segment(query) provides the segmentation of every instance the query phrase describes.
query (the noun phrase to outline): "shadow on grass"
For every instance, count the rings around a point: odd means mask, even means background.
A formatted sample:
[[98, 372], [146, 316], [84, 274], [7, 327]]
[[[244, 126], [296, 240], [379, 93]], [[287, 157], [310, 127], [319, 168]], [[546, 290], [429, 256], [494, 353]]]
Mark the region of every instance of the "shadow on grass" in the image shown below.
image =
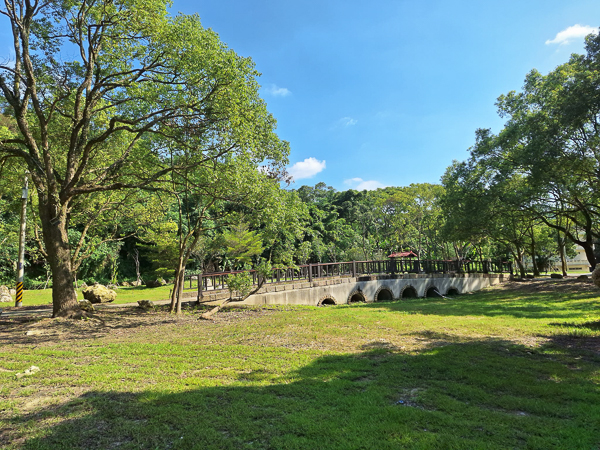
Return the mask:
[[[241, 371], [224, 386], [220, 379], [189, 377], [172, 381], [178, 392], [151, 391], [127, 392], [94, 390], [63, 404], [11, 419], [3, 438], [19, 442], [18, 449], [100, 449], [117, 448], [204, 449], [287, 448], [291, 449], [404, 448], [594, 448], [600, 441], [600, 393], [592, 378], [600, 365], [597, 360], [579, 361], [573, 370], [576, 353], [555, 347], [534, 349], [496, 340], [485, 340], [479, 342], [438, 346], [414, 355], [393, 353], [375, 345], [361, 353], [348, 355], [325, 355], [298, 369], [281, 375], [270, 372], [268, 364], [258, 370]], [[240, 347], [240, 358], [248, 357]]]
[[552, 322], [547, 325], [558, 328], [559, 332], [550, 336], [546, 336], [550, 341], [564, 348], [576, 349], [577, 351], [586, 350], [596, 355], [600, 355], [600, 320], [591, 321], [579, 320], [580, 321], [562, 322]]
[[600, 310], [600, 291], [591, 293], [587, 292], [571, 293], [503, 291], [493, 290], [460, 295], [445, 298], [412, 298], [388, 302], [379, 302], [357, 305], [357, 307], [372, 308], [378, 308], [385, 307], [395, 311], [414, 312], [421, 314], [446, 315], [460, 316], [479, 315], [494, 317], [499, 316], [509, 316], [517, 318], [530, 318], [534, 319], [553, 318], [577, 318], [587, 314], [597, 314]]
[[547, 325], [553, 326], [571, 328], [575, 328], [584, 330], [595, 331], [600, 331], [600, 320], [593, 321], [589, 321], [567, 322], [552, 322]]

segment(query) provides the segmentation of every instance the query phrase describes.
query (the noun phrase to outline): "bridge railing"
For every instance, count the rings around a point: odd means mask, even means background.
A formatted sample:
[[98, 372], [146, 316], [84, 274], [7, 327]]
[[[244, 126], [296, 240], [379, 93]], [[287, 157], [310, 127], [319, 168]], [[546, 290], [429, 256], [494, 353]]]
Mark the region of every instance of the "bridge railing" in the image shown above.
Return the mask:
[[[424, 260], [405, 258], [393, 258], [388, 260], [360, 261], [310, 264], [287, 268], [277, 268], [272, 270], [270, 275], [263, 283], [268, 284], [295, 281], [304, 281], [309, 282], [330, 277], [412, 273], [430, 274], [437, 273], [512, 273], [512, 262], [481, 260], [477, 261], [469, 260]], [[227, 280], [228, 276], [245, 272], [241, 271], [232, 271], [205, 273], [198, 275], [185, 275], [184, 290], [196, 289], [201, 297], [203, 292], [227, 289]], [[257, 286], [259, 282], [259, 274], [254, 270], [249, 270], [253, 285]]]

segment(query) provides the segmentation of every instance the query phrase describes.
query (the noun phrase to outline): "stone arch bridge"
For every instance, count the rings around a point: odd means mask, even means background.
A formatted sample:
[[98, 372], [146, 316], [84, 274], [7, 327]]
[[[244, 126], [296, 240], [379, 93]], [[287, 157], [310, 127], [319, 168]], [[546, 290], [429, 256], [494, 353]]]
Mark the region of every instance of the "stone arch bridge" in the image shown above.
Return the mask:
[[[304, 305], [336, 305], [357, 302], [373, 302], [415, 297], [429, 297], [450, 296], [476, 291], [508, 280], [512, 271], [511, 263], [484, 261], [477, 262], [400, 260], [389, 261], [370, 261], [323, 264], [311, 264], [285, 270], [275, 270], [271, 278], [267, 280], [258, 292], [239, 304], [252, 305], [281, 304]], [[226, 279], [228, 275], [240, 272], [221, 272], [201, 275], [199, 282], [197, 277], [188, 277], [183, 300], [196, 299], [203, 303], [215, 304], [229, 297], [229, 292], [226, 288]], [[254, 283], [258, 284], [257, 274], [251, 271]]]

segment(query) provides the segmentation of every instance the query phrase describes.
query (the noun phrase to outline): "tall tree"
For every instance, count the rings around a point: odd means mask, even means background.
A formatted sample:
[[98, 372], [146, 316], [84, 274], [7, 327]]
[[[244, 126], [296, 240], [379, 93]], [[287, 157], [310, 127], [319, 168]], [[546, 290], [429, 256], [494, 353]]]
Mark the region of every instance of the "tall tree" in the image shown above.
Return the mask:
[[596, 263], [593, 247], [594, 241], [600, 238], [600, 150], [600, 34], [586, 37], [586, 55], [572, 55], [569, 61], [544, 76], [534, 69], [527, 75], [522, 92], [511, 92], [498, 98], [499, 113], [508, 118], [505, 127], [495, 139], [495, 144], [487, 148], [483, 157], [490, 155], [501, 156], [505, 159], [504, 174], [518, 173], [526, 175], [530, 189], [530, 202], [525, 205], [549, 226], [556, 229], [584, 248], [590, 265], [594, 267]]
[[[523, 180], [519, 177], [497, 180], [498, 172], [496, 168], [473, 157], [466, 162], [455, 163], [448, 168], [442, 179], [445, 190], [441, 202], [446, 218], [444, 233], [447, 238], [456, 243], [462, 241], [477, 245], [487, 238], [491, 239], [508, 249], [516, 261], [522, 276], [526, 275], [523, 260], [527, 243], [527, 233], [533, 219], [527, 211], [519, 207], [517, 199], [522, 198]], [[483, 138], [479, 134], [478, 143]]]
[[[569, 61], [544, 76], [534, 69], [527, 75], [522, 92], [513, 91], [500, 97], [497, 104], [500, 115], [508, 119], [504, 127], [496, 136], [488, 130], [477, 130], [477, 140], [468, 163], [456, 164], [449, 169], [444, 179], [447, 190], [445, 201], [448, 217], [447, 228], [458, 234], [487, 230], [495, 240], [503, 239], [512, 246], [516, 255], [527, 252], [531, 255], [535, 273], [539, 239], [545, 232], [536, 229], [541, 222], [584, 248], [590, 265], [595, 266], [594, 242], [600, 238], [600, 77], [600, 34], [586, 37], [586, 55], [572, 55]], [[513, 228], [503, 226], [490, 231], [491, 226], [507, 224], [507, 219], [513, 222]], [[559, 245], [558, 252], [563, 252], [564, 245]]]
[[274, 135], [275, 122], [258, 95], [257, 73], [251, 60], [239, 57], [222, 43], [214, 32], [203, 28], [197, 16], [168, 16], [166, 0], [85, 0], [78, 2], [44, 2], [25, 0], [5, 0], [1, 13], [9, 19], [13, 36], [14, 62], [0, 66], [0, 89], [5, 113], [15, 119], [17, 131], [0, 139], [0, 158], [18, 158], [27, 166], [38, 196], [43, 238], [53, 278], [53, 316], [70, 316], [79, 312], [73, 281], [68, 233], [69, 222], [76, 200], [92, 193], [125, 189], [160, 189], [171, 172], [207, 166], [226, 155], [239, 153], [252, 154], [255, 160], [273, 159], [283, 161], [288, 147]]

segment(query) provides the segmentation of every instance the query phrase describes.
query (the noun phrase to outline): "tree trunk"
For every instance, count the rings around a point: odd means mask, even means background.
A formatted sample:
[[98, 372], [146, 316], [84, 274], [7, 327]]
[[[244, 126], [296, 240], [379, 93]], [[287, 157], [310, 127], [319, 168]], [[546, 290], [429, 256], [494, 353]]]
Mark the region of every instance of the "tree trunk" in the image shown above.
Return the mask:
[[171, 301], [170, 310], [171, 313], [176, 312], [177, 314], [181, 313], [181, 304], [185, 279], [185, 270], [193, 249], [197, 245], [201, 235], [200, 230], [200, 225], [196, 223], [196, 228], [197, 234], [193, 236], [191, 244], [188, 245], [190, 237], [192, 237], [191, 233], [186, 236], [180, 243], [178, 262], [178, 266], [176, 271], [174, 284]]
[[530, 251], [532, 262], [532, 269], [534, 277], [539, 277], [540, 273], [536, 259], [537, 254], [536, 251], [536, 244], [534, 234], [534, 230], [533, 226], [530, 226], [529, 231], [530, 229], [531, 235]]
[[175, 312], [180, 315], [181, 311], [181, 307], [182, 301], [183, 291], [185, 280], [185, 269], [187, 261], [181, 267], [179, 272], [177, 275], [177, 286], [174, 286], [174, 294], [176, 291], [176, 307]]
[[136, 247], [136, 249], [134, 249], [134, 260], [136, 272], [136, 282], [137, 286], [141, 286], [141, 278], [140, 267], [139, 256], [139, 252]]
[[531, 243], [531, 248], [532, 268], [532, 269], [534, 277], [539, 277], [540, 273], [536, 259], [535, 243]]
[[171, 299], [170, 310], [171, 313], [175, 312], [180, 314], [181, 310], [181, 296], [183, 289], [184, 278], [185, 270], [185, 263], [183, 260], [183, 255], [180, 255], [178, 262], [178, 266], [175, 274], [174, 283]]
[[589, 263], [592, 268], [592, 270], [595, 268], [596, 264], [596, 260], [594, 252], [593, 244], [590, 238], [587, 241], [580, 244], [584, 249]]
[[562, 274], [565, 278], [568, 274], [567, 273], [567, 263], [565, 253], [565, 238], [561, 238], [560, 233], [561, 232], [557, 230], [557, 234], [559, 253], [561, 262], [561, 266]]
[[[587, 259], [593, 271], [594, 267], [595, 268], [597, 260], [594, 250], [594, 235], [592, 232], [592, 227], [593, 223], [592, 218], [589, 214], [584, 214], [586, 220], [584, 228], [585, 232], [585, 240], [580, 240], [578, 233], [574, 234], [567, 228], [553, 224], [542, 217], [542, 219], [546, 225], [563, 232], [572, 242], [581, 246], [585, 251]], [[586, 211], [578, 211], [582, 213]]]
[[517, 247], [516, 252], [515, 252], [511, 250], [511, 251], [519, 269], [520, 274], [521, 278], [525, 278], [526, 276], [526, 272], [523, 263], [522, 259], [523, 253], [517, 245]]
[[454, 248], [455, 256], [456, 254], [456, 259], [458, 260], [462, 259], [461, 254], [459, 250], [459, 248], [456, 242], [452, 242]]
[[39, 209], [44, 241], [49, 264], [52, 272], [52, 284], [53, 317], [72, 317], [81, 314], [81, 310], [79, 306], [72, 273], [70, 247], [68, 239], [66, 214], [62, 213], [57, 216], [50, 214], [48, 210], [53, 210], [52, 205], [44, 204], [40, 201]]
[[177, 314], [181, 314], [181, 308], [183, 295], [183, 291], [185, 280], [185, 265], [184, 265], [181, 272], [180, 279], [178, 284], [177, 305], [177, 311], [176, 309]]
[[516, 259], [517, 265], [518, 266], [521, 278], [526, 278], [526, 273], [525, 268], [523, 264], [521, 259], [517, 257]]

